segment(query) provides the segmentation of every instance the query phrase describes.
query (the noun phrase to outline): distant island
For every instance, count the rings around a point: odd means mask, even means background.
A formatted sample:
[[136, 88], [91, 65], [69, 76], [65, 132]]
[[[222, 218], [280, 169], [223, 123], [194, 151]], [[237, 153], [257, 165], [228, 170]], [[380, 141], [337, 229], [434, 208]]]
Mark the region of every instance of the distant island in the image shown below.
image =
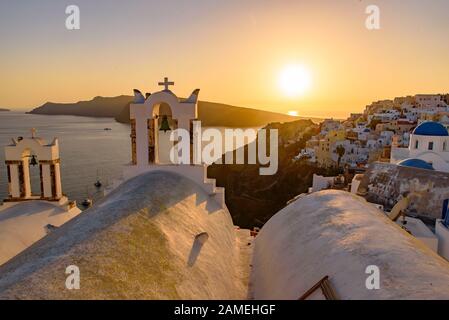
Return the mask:
[[4, 108], [0, 108], [0, 112], [6, 112], [11, 110]]
[[[285, 114], [278, 113], [217, 103], [202, 101], [198, 101], [198, 108], [199, 118], [204, 126], [248, 127], [264, 126], [269, 123], [276, 122], [288, 122], [297, 120], [303, 118], [290, 116]], [[129, 105], [134, 100], [132, 96], [123, 95], [115, 97], [97, 97], [88, 101], [82, 101], [75, 103], [58, 103], [48, 102], [43, 105], [32, 110], [28, 113], [34, 114], [57, 115], [68, 115], [98, 117], [112, 117], [121, 123], [129, 123]]]
[[130, 96], [121, 95], [116, 97], [102, 97], [98, 96], [89, 101], [81, 101], [74, 103], [58, 103], [48, 102], [39, 107], [36, 108], [28, 113], [35, 114], [58, 115], [73, 115], [78, 116], [101, 117], [115, 117], [120, 114], [123, 109], [133, 98]]

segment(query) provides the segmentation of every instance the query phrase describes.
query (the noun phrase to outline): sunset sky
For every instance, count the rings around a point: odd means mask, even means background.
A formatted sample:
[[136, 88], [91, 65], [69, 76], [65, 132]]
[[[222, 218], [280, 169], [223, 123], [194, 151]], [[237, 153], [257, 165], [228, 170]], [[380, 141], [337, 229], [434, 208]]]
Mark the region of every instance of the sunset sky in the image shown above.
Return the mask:
[[[300, 116], [345, 117], [351, 112], [361, 112], [371, 101], [418, 93], [449, 93], [449, 0], [387, 0], [383, 1], [335, 0], [304, 1], [224, 0], [187, 0], [181, 1], [119, 0], [24, 0], [18, 1], [0, 0], [0, 107], [29, 110], [46, 102], [72, 102], [91, 99], [96, 96], [113, 96], [132, 93], [133, 87], [149, 93], [158, 90], [157, 82], [167, 76], [176, 83], [173, 91], [180, 96], [187, 96], [194, 88], [201, 88], [200, 99], [285, 113], [296, 110]], [[301, 65], [310, 73], [310, 86], [301, 95], [292, 97], [279, 88], [280, 73], [289, 65]], [[365, 7], [371, 4], [377, 4], [381, 10], [381, 30], [371, 31], [365, 28]], [[79, 5], [81, 13], [81, 29], [69, 31], [65, 27], [65, 8], [72, 4]]]

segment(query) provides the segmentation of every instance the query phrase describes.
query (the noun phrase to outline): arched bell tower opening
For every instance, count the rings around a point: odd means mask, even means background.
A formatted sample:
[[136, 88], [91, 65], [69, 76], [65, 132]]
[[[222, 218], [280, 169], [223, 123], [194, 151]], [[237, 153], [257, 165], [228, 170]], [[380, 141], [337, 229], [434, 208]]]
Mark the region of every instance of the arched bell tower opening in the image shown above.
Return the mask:
[[[20, 175], [24, 177], [22, 183], [25, 187], [26, 195], [35, 198], [43, 198], [43, 186], [42, 165], [39, 164], [39, 159], [36, 152], [34, 150], [27, 148], [22, 153], [22, 168], [24, 174]], [[24, 178], [26, 177], [29, 177], [29, 179]]]
[[171, 133], [178, 128], [178, 124], [177, 119], [174, 119], [171, 107], [168, 103], [164, 102], [153, 104], [152, 117], [148, 121], [149, 151], [149, 158], [148, 160], [149, 164], [171, 164], [170, 151], [173, 147], [175, 143], [169, 140]]

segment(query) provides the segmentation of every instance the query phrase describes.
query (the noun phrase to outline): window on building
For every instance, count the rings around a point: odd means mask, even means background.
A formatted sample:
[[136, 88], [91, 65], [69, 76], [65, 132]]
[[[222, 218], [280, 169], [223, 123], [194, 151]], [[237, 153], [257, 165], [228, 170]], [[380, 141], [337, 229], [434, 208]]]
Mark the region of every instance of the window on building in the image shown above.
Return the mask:
[[445, 140], [443, 143], [443, 151], [447, 151], [447, 143]]
[[415, 149], [418, 149], [419, 147], [419, 142], [417, 139], [415, 142]]
[[429, 142], [428, 146], [428, 150], [433, 150], [434, 146], [434, 142]]

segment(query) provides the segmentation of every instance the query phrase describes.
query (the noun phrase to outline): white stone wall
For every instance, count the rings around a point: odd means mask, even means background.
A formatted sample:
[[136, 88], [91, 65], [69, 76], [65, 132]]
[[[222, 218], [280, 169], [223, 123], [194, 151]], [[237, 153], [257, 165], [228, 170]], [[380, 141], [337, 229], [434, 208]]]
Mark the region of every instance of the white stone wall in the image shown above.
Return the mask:
[[317, 192], [330, 187], [331, 186], [332, 186], [334, 179], [334, 177], [328, 177], [320, 176], [315, 174], [313, 175], [312, 192]]
[[438, 254], [445, 258], [447, 260], [449, 260], [449, 229], [443, 225], [443, 221], [439, 218], [436, 222], [435, 229], [436, 236], [438, 237]]

